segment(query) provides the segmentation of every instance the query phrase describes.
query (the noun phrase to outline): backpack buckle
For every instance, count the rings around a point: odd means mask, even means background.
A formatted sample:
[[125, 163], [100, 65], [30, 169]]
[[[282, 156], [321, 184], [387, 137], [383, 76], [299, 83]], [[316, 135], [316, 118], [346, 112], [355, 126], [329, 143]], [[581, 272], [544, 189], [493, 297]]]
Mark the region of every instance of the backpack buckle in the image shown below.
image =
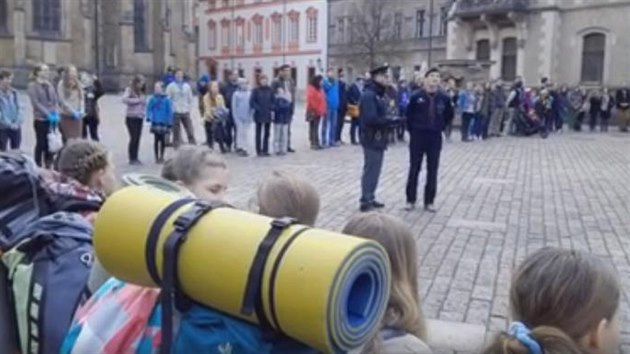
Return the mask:
[[297, 223], [297, 219], [290, 217], [283, 217], [281, 218], [277, 218], [272, 221], [271, 224], [272, 227], [275, 228], [283, 229], [288, 227]]

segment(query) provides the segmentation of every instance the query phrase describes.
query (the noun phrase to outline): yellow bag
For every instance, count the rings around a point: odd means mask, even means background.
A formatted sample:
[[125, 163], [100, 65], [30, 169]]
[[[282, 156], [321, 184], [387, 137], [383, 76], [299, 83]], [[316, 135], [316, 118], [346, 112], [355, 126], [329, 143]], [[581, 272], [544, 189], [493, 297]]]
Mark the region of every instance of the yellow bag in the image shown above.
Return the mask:
[[347, 115], [354, 119], [359, 117], [360, 111], [359, 112], [359, 107], [360, 106], [356, 105], [349, 104], [347, 108]]
[[[253, 323], [260, 323], [257, 313], [243, 312], [255, 269], [261, 270], [260, 292], [256, 294], [262, 305], [259, 312], [275, 329], [322, 352], [333, 353], [345, 352], [362, 345], [380, 324], [389, 297], [390, 277], [389, 261], [385, 251], [377, 242], [299, 225], [277, 229], [277, 223], [266, 217], [230, 208], [218, 208], [205, 213], [198, 212], [205, 206], [147, 186], [125, 187], [110, 197], [102, 207], [95, 222], [94, 247], [98, 258], [108, 272], [119, 279], [145, 286], [156, 286], [155, 276], [159, 282], [163, 276], [163, 251], [165, 244], [172, 244], [175, 221], [180, 231], [191, 216], [198, 217], [196, 222], [186, 233], [186, 239], [178, 251], [177, 278], [182, 292], [197, 302]], [[271, 243], [266, 258], [259, 268], [253, 267], [264, 253], [263, 239], [268, 243], [271, 229], [279, 231], [277, 240]]]

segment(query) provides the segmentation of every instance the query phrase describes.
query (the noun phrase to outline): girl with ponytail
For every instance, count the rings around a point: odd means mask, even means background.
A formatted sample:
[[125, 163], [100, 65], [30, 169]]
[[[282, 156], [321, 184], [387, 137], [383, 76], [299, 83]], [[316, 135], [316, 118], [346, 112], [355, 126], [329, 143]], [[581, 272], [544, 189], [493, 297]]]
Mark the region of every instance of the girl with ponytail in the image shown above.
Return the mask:
[[619, 352], [620, 322], [619, 318], [620, 288], [617, 276], [611, 267], [595, 256], [577, 251], [552, 248], [543, 248], [528, 257], [518, 269], [513, 278], [510, 294], [510, 301], [512, 316], [515, 321], [507, 332], [499, 334], [492, 345], [486, 350], [484, 354], [610, 354]]

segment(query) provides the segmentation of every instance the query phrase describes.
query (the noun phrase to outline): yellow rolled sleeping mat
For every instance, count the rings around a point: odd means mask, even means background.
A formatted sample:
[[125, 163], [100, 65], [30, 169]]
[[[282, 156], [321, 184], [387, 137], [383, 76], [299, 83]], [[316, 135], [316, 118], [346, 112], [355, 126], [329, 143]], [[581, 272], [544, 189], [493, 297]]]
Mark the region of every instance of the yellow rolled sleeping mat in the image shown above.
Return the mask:
[[[189, 231], [178, 252], [177, 281], [182, 292], [199, 303], [253, 323], [260, 323], [256, 313], [242, 311], [250, 290], [253, 270], [262, 258], [260, 270], [260, 287], [261, 313], [273, 328], [316, 349], [329, 353], [342, 353], [362, 345], [379, 324], [389, 299], [390, 277], [389, 261], [385, 251], [377, 242], [294, 224], [279, 230], [277, 240], [268, 244], [273, 219], [226, 207], [218, 207], [202, 215]], [[120, 279], [143, 286], [157, 286], [163, 273], [163, 248], [177, 225], [189, 215], [197, 215], [198, 203], [146, 186], [133, 186], [124, 188], [109, 198], [101, 209], [95, 223], [94, 245], [97, 256], [107, 271]], [[265, 246], [268, 251], [265, 258], [260, 256]]]

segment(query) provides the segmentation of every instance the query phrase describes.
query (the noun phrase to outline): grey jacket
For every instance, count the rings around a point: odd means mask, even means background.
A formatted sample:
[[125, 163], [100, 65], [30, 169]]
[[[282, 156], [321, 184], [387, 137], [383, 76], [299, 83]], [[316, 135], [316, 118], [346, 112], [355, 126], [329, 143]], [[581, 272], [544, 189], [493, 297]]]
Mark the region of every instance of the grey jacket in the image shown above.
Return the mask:
[[253, 122], [253, 111], [250, 104], [251, 91], [247, 90], [248, 91], [240, 90], [240, 89], [233, 93], [231, 104], [231, 111], [232, 115], [235, 120], [240, 122], [249, 123]]
[[48, 115], [53, 112], [59, 112], [59, 102], [55, 88], [51, 83], [47, 82], [42, 83], [35, 81], [28, 84], [28, 94], [33, 106], [33, 114], [35, 120], [43, 121], [47, 120]]

